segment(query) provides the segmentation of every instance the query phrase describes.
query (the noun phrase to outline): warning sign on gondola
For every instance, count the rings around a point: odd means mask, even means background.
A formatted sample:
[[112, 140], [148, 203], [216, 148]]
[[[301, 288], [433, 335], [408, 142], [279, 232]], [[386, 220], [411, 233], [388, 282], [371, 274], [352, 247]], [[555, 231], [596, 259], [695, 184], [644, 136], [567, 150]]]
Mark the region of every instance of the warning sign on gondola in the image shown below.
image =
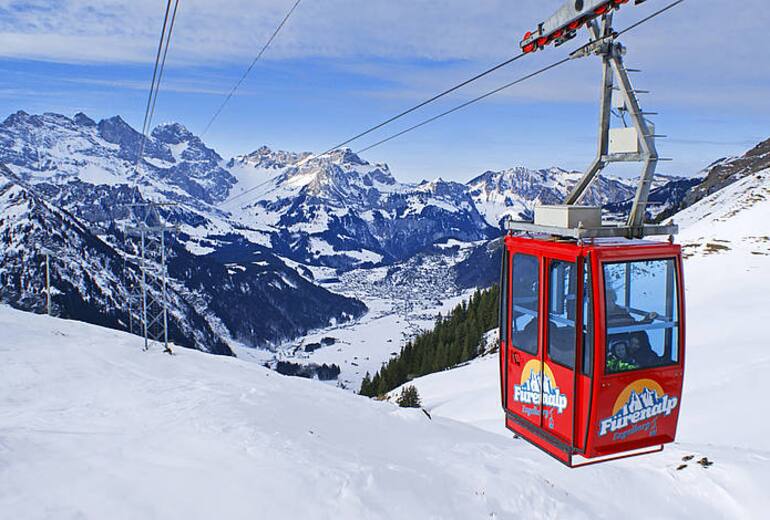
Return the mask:
[[540, 405], [555, 409], [560, 415], [568, 405], [568, 399], [566, 395], [562, 393], [556, 383], [555, 378], [549, 366], [537, 360], [531, 360], [524, 366], [521, 379], [521, 384], [514, 386], [514, 393], [513, 400], [526, 405]]
[[678, 404], [678, 397], [667, 395], [657, 382], [650, 379], [641, 379], [627, 386], [619, 395], [613, 408], [613, 415], [600, 421], [599, 437], [613, 432], [613, 440], [622, 440], [629, 436], [643, 431], [652, 436], [656, 434], [656, 419], [661, 416], [669, 416]]

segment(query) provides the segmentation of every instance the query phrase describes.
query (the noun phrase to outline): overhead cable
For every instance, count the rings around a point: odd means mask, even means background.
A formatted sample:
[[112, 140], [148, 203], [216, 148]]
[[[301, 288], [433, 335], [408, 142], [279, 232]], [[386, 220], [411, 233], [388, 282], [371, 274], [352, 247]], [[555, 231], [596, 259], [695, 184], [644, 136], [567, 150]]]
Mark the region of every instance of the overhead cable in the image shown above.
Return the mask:
[[[133, 173], [137, 174], [138, 166], [142, 159], [148, 136], [151, 127], [164, 70], [180, 0], [168, 0], [167, 3], [153, 71], [153, 75], [147, 102], [142, 130], [142, 136], [133, 169]], [[136, 176], [134, 182], [135, 193], [138, 191], [139, 177]], [[170, 9], [173, 2], [173, 11]]]
[[292, 7], [285, 16], [243, 74], [231, 89], [221, 104], [212, 116], [205, 127], [201, 134], [201, 138], [206, 134], [240, 86], [250, 73], [254, 67], [260, 60], [285, 25], [302, 0], [296, 0]]
[[[430, 118], [361, 149], [356, 152], [358, 154], [365, 152], [429, 124], [435, 121], [469, 106], [500, 92], [550, 70], [572, 60], [572, 56], [578, 55], [580, 51], [590, 46], [595, 42], [589, 42], [570, 54], [570, 57], [565, 58], [486, 93], [444, 112]], [[678, 0], [655, 12], [634, 24], [617, 33], [614, 37], [616, 38], [638, 27], [644, 23], [660, 15], [685, 1], [686, 0]]]
[[[569, 56], [474, 98], [455, 107], [398, 132], [361, 149], [355, 153], [359, 154], [365, 152], [395, 139], [469, 106], [479, 102], [509, 88], [560, 66], [570, 61], [584, 49], [592, 46], [595, 42], [591, 41], [572, 52]], [[410, 113], [510, 63], [526, 55], [522, 54], [510, 59], [455, 86], [401, 113], [378, 125], [369, 129], [318, 155], [311, 155], [288, 167], [298, 167], [313, 159], [322, 157]], [[626, 33], [653, 19], [685, 1], [686, 0], [678, 0], [626, 28], [615, 35], [617, 37]], [[268, 183], [265, 182], [228, 199], [222, 205], [226, 205], [258, 189]]]

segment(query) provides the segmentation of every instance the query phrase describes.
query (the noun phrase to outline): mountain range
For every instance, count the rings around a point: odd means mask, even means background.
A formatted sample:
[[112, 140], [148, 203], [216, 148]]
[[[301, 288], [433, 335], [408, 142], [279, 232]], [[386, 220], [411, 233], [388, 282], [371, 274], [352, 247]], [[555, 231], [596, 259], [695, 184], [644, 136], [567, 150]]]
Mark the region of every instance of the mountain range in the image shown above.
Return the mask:
[[[163, 203], [162, 216], [180, 230], [170, 242], [169, 272], [175, 297], [172, 303], [177, 342], [212, 352], [229, 354], [232, 343], [267, 348], [316, 328], [356, 319], [367, 311], [365, 302], [332, 293], [318, 284], [313, 272], [325, 267], [341, 271], [401, 263], [447, 240], [479, 243], [480, 250], [501, 233], [500, 222], [507, 216], [528, 219], [535, 204], [560, 202], [578, 179], [579, 173], [556, 168], [535, 171], [521, 167], [478, 175], [466, 184], [439, 179], [417, 183], [399, 183], [386, 164], [372, 164], [347, 149], [320, 157], [262, 147], [253, 152], [226, 160], [178, 122], [158, 125], [147, 138], [141, 162], [136, 160], [143, 136], [118, 116], [96, 122], [81, 112], [72, 117], [49, 113], [34, 115], [19, 111], [0, 123], [0, 163], [7, 165], [0, 177], [3, 193], [3, 216], [0, 222], [0, 254], [3, 258], [2, 276], [16, 281], [0, 293], [2, 300], [22, 308], [40, 308], [38, 263], [41, 255], [29, 244], [57, 242], [61, 251], [89, 251], [72, 257], [69, 269], [55, 263], [56, 281], [71, 279], [67, 290], [53, 296], [63, 315], [120, 328], [128, 326], [122, 287], [129, 287], [136, 272], [136, 254], [123, 230], [132, 220], [131, 203], [152, 201]], [[583, 203], [601, 205], [613, 212], [622, 211], [634, 194], [634, 179], [601, 177], [591, 189]], [[700, 180], [660, 176], [653, 187], [664, 203], [651, 217], [683, 206], [693, 190], [703, 188]], [[75, 232], [55, 235], [64, 220]], [[486, 280], [466, 276], [466, 283], [482, 283]], [[735, 163], [723, 159], [715, 168]], [[100, 267], [87, 264], [97, 257]]]

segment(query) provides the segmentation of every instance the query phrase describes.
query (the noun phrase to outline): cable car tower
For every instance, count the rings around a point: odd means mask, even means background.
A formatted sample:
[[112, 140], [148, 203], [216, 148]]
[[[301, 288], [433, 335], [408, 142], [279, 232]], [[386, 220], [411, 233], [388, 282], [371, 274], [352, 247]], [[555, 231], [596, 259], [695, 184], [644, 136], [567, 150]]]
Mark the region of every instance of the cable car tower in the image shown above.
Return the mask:
[[[500, 361], [501, 397], [508, 429], [570, 467], [659, 451], [675, 439], [684, 373], [684, 289], [681, 247], [673, 243], [675, 225], [653, 225], [645, 222], [648, 197], [659, 160], [654, 129], [641, 108], [624, 63], [625, 50], [612, 26], [614, 13], [630, 0], [568, 0], [553, 16], [525, 35], [520, 45], [524, 53], [537, 52], [552, 43], [558, 46], [575, 37], [580, 28], [586, 27], [592, 40], [569, 56], [574, 59], [597, 55], [603, 62], [597, 156], [561, 206], [536, 206], [534, 222], [508, 221], [502, 260], [500, 324]], [[607, 165], [618, 162], [637, 162], [643, 165], [633, 204], [625, 224], [602, 224], [601, 207], [578, 206], [592, 183]], [[618, 129], [611, 126], [612, 109], [617, 109], [624, 125]], [[667, 241], [642, 240], [651, 236], [669, 236]]]

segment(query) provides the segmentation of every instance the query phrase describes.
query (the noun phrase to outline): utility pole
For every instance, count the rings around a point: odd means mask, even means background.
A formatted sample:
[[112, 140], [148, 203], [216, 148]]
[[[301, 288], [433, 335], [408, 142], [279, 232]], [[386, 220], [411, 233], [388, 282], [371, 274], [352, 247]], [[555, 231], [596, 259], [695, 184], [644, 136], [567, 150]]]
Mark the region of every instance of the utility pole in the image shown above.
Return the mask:
[[52, 309], [51, 295], [50, 280], [50, 256], [54, 254], [54, 252], [47, 248], [37, 243], [37, 248], [39, 252], [45, 256], [45, 282], [46, 304], [46, 309], [48, 316], [52, 315], [51, 309]]
[[[126, 235], [138, 239], [138, 261], [140, 269], [140, 285], [132, 289], [127, 302], [130, 328], [133, 333], [134, 319], [139, 323], [144, 340], [144, 350], [149, 350], [152, 342], [163, 343], [165, 353], [173, 354], [168, 338], [168, 289], [167, 252], [166, 253], [167, 237], [170, 233], [177, 231], [177, 227], [164, 224], [160, 211], [160, 207], [176, 205], [172, 203], [141, 202], [129, 205], [133, 210], [134, 224], [126, 227]], [[133, 304], [138, 300], [138, 309]], [[138, 310], [138, 317], [134, 312]]]

